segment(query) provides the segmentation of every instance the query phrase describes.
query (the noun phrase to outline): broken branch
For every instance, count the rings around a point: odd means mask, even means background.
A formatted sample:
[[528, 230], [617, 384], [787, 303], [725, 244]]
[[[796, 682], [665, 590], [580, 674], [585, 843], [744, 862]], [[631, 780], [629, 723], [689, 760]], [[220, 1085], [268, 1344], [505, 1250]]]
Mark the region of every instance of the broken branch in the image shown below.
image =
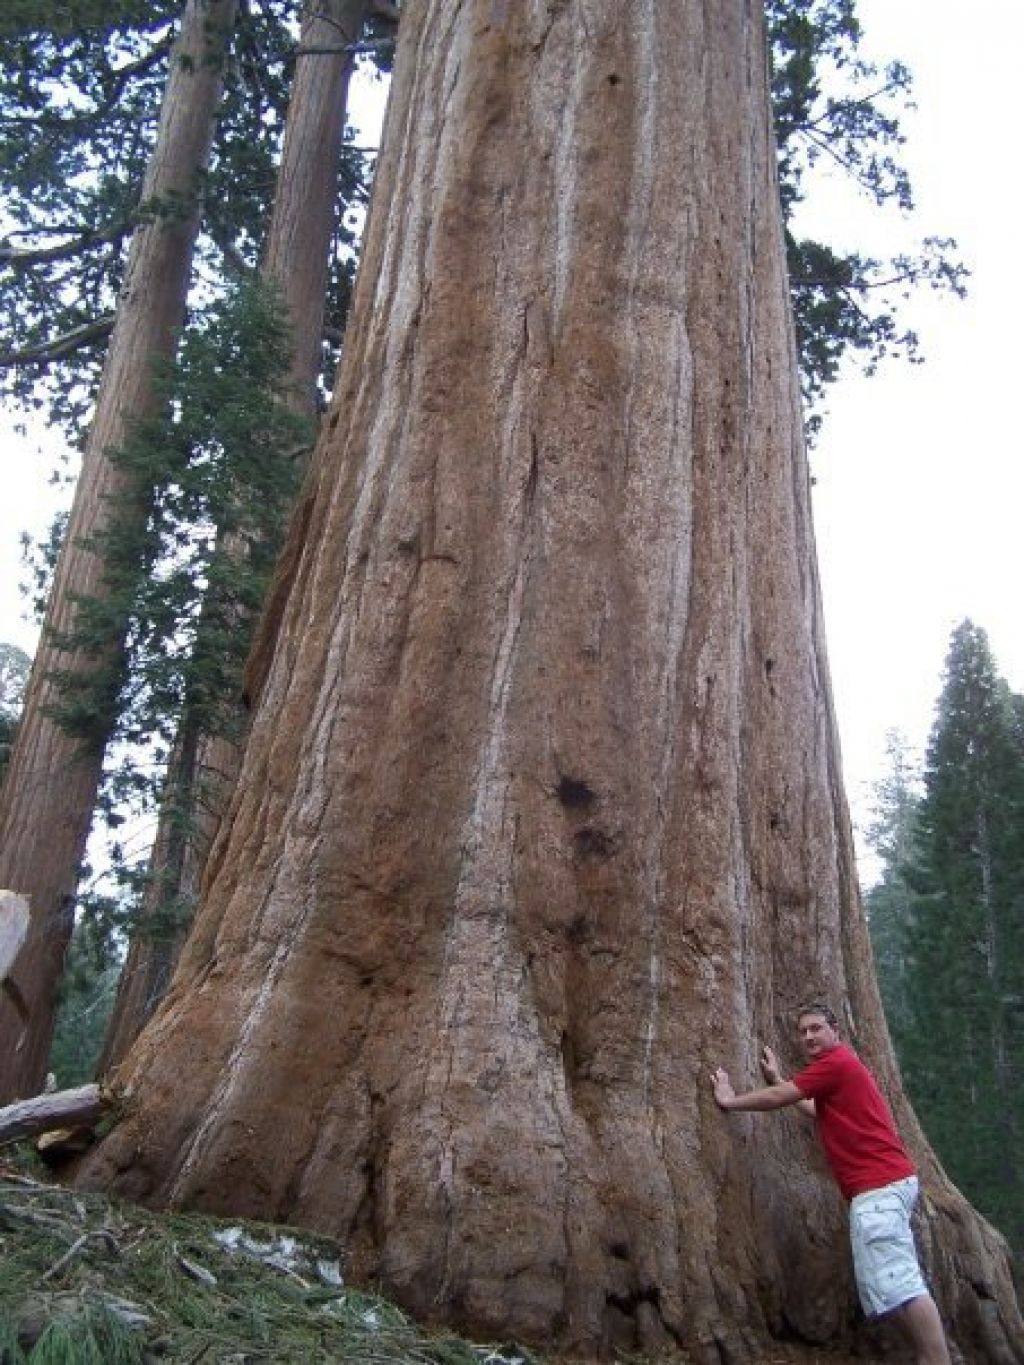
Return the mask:
[[40, 1096], [14, 1103], [0, 1110], [0, 1146], [55, 1129], [90, 1126], [97, 1122], [112, 1104], [112, 1096], [94, 1083], [79, 1088]]

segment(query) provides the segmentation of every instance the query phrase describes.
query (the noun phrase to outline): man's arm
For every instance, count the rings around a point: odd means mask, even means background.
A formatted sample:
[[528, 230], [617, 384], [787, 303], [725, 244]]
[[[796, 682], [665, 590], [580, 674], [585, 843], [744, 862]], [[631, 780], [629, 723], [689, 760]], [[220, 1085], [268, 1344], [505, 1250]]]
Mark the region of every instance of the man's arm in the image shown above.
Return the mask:
[[723, 1111], [770, 1111], [804, 1102], [804, 1096], [792, 1082], [781, 1081], [768, 1087], [755, 1090], [739, 1095], [735, 1093], [727, 1072], [721, 1067], [711, 1074], [715, 1101]]

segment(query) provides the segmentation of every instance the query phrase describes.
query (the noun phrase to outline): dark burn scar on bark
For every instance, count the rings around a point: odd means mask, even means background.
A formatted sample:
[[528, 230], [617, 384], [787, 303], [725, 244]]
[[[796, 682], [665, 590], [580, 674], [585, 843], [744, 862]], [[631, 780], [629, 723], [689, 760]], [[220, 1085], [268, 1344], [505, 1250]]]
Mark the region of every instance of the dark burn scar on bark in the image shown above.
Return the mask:
[[660, 1288], [656, 1285], [649, 1285], [626, 1294], [618, 1294], [611, 1291], [606, 1291], [605, 1298], [607, 1303], [613, 1306], [628, 1317], [635, 1316], [637, 1308], [643, 1303], [650, 1303], [656, 1310], [660, 1308]]
[[585, 809], [590, 807], [596, 799], [596, 795], [586, 782], [566, 775], [562, 775], [556, 789], [556, 795], [563, 806], [570, 809]]
[[592, 827], [585, 827], [575, 833], [573, 841], [576, 855], [581, 858], [607, 858], [613, 856], [615, 849], [614, 839], [600, 830]]
[[589, 926], [586, 916], [582, 914], [576, 914], [566, 928], [566, 937], [572, 945], [579, 945], [586, 941], [590, 934]]

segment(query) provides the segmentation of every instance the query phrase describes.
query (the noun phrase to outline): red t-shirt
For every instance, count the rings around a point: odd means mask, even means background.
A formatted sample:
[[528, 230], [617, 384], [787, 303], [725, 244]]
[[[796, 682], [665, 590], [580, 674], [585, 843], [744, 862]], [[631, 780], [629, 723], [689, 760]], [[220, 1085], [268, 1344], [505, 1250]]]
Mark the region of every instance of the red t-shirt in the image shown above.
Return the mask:
[[836, 1044], [793, 1077], [793, 1082], [805, 1098], [814, 1100], [817, 1127], [829, 1165], [844, 1197], [848, 1200], [859, 1194], [917, 1174], [896, 1131], [890, 1111], [870, 1072], [848, 1046]]

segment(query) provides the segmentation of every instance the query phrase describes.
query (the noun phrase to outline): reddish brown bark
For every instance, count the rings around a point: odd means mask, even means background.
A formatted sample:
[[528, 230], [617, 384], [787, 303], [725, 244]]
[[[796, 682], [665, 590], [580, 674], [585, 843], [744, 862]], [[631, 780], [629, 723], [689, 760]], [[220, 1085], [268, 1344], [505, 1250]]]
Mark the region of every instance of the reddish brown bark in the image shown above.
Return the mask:
[[842, 1207], [799, 1120], [721, 1116], [708, 1086], [714, 1064], [752, 1084], [761, 1041], [786, 1042], [792, 1009], [812, 990], [839, 1001], [851, 1039], [877, 1072], [924, 1166], [924, 1245], [940, 1301], [969, 1360], [1020, 1362], [1020, 1325], [1001, 1243], [938, 1172], [901, 1094], [880, 1010], [854, 876], [825, 659], [767, 97], [761, 13], [742, 0], [581, 0], [523, 5], [499, 0], [414, 0], [405, 11], [378, 184], [338, 391], [273, 600], [279, 617], [261, 640], [267, 678], [231, 808], [211, 855], [207, 896], [168, 997], [121, 1069], [131, 1112], [84, 1169], [84, 1181], [148, 1199], [296, 1221], [346, 1239], [351, 1273], [383, 1285], [419, 1314], [583, 1353], [683, 1345], [694, 1362], [758, 1361], [780, 1334], [831, 1345], [856, 1332]]
[[[65, 539], [57, 565], [41, 641], [34, 662], [14, 749], [0, 796], [0, 882], [29, 896], [32, 913], [30, 933], [12, 977], [28, 1008], [27, 1023], [14, 1012], [6, 996], [0, 1000], [0, 1101], [33, 1093], [41, 1088], [52, 1032], [56, 989], [72, 924], [72, 904], [101, 772], [103, 739], [99, 736], [88, 746], [64, 733], [50, 711], [61, 700], [53, 675], [58, 671], [85, 679], [110, 661], [56, 646], [54, 635], [66, 638], [74, 627], [77, 599], [104, 593], [102, 558], [88, 544], [107, 527], [114, 511], [145, 497], [107, 455], [123, 441], [127, 421], [144, 413], [151, 402], [153, 362], [172, 353], [182, 320], [198, 217], [197, 180], [207, 163], [221, 87], [221, 59], [233, 20], [235, 0], [188, 0], [173, 54], [156, 145], [143, 188], [143, 202], [171, 202], [176, 209], [140, 226], [133, 237], [115, 323]], [[120, 641], [110, 639], [110, 658], [116, 659]]]
[[295, 80], [289, 104], [288, 117], [263, 270], [264, 277], [279, 283], [292, 325], [294, 341], [292, 380], [300, 402], [312, 418], [316, 411], [315, 390], [321, 362], [329, 254], [338, 214], [338, 175], [353, 58], [342, 49], [359, 43], [370, 7], [368, 0], [324, 0], [309, 6], [303, 18]]

